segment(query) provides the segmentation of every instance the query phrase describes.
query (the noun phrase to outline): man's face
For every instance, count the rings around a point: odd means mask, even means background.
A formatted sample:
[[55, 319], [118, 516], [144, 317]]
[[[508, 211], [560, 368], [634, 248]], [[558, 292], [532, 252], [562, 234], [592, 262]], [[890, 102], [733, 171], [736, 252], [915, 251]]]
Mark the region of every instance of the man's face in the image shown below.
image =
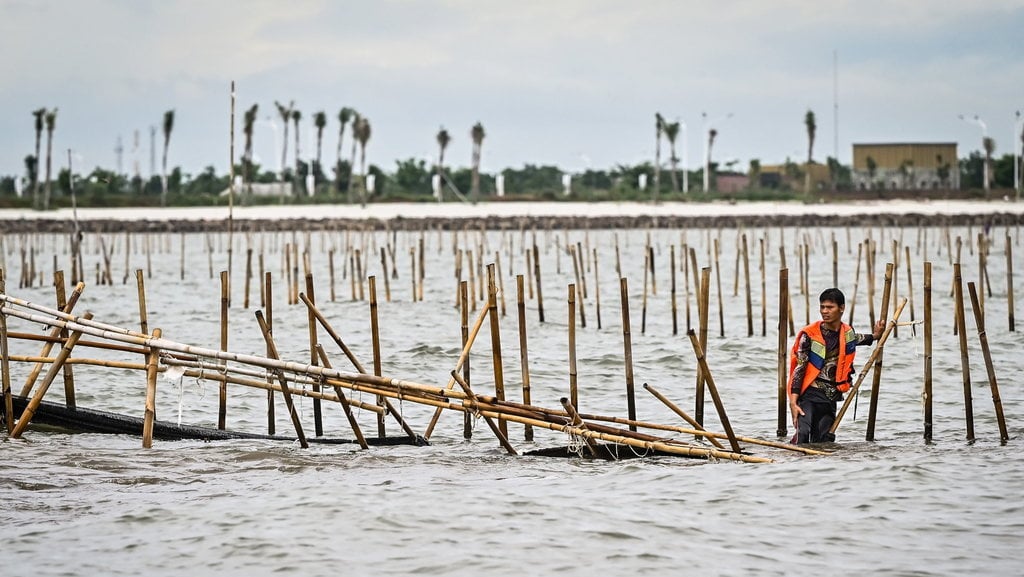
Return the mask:
[[820, 314], [823, 321], [828, 324], [832, 324], [840, 321], [845, 308], [845, 306], [841, 306], [832, 301], [827, 300], [820, 303]]

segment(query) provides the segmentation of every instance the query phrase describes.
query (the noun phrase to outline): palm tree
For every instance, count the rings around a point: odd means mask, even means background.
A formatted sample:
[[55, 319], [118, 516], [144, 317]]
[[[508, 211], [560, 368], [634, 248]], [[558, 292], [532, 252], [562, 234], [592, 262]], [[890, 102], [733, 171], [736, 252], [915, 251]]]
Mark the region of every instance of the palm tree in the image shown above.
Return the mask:
[[652, 193], [652, 201], [657, 204], [658, 198], [658, 194], [660, 187], [660, 146], [661, 138], [665, 123], [661, 114], [656, 112], [655, 116], [656, 122], [656, 145], [655, 150], [654, 173]]
[[243, 156], [243, 174], [246, 184], [246, 195], [242, 197], [251, 202], [252, 190], [253, 146], [252, 141], [254, 130], [254, 125], [257, 118], [258, 108], [258, 104], [254, 104], [244, 113], [243, 126], [243, 132], [245, 136], [245, 148]]
[[671, 170], [670, 175], [674, 192], [679, 192], [679, 183], [677, 173], [677, 164], [679, 159], [676, 155], [675, 146], [680, 128], [680, 122], [677, 121], [672, 123], [668, 123], [664, 125], [664, 129], [665, 135], [670, 145], [670, 158]]
[[814, 112], [810, 109], [806, 112], [804, 120], [808, 137], [808, 147], [807, 168], [805, 172], [805, 194], [809, 196], [811, 185], [811, 166], [813, 155], [813, 148], [816, 131], [816, 121]]
[[355, 162], [358, 139], [357, 132], [357, 126], [360, 124], [361, 116], [358, 112], [353, 111], [352, 122], [352, 128], [353, 136], [351, 150], [348, 179], [346, 187], [348, 192], [348, 202], [351, 203], [352, 182], [353, 176], [355, 173]]
[[33, 189], [32, 195], [33, 201], [33, 208], [39, 210], [39, 185], [38, 170], [40, 154], [41, 137], [44, 126], [44, 116], [46, 113], [46, 108], [41, 108], [36, 110], [32, 113], [35, 118], [35, 152], [34, 163], [35, 169], [31, 174]]
[[471, 197], [474, 204], [479, 200], [480, 188], [480, 182], [479, 171], [481, 156], [482, 143], [486, 135], [483, 125], [478, 121], [472, 128], [470, 133], [473, 145], [472, 152], [472, 174]]
[[717, 130], [713, 128], [708, 131], [707, 163], [708, 174], [705, 175], [705, 179], [709, 184], [708, 190], [710, 190], [710, 183], [712, 182], [711, 178], [713, 169], [712, 168], [713, 164], [711, 160], [712, 156], [713, 143], [717, 135]]
[[986, 196], [990, 188], [990, 177], [992, 170], [992, 156], [995, 149], [995, 141], [990, 137], [983, 137], [983, 147], [985, 155], [983, 170], [983, 186]]
[[339, 194], [340, 193], [341, 181], [341, 169], [343, 136], [346, 126], [355, 112], [352, 108], [346, 107], [342, 107], [338, 114], [338, 118], [340, 126], [339, 131], [336, 158], [336, 181]]
[[282, 186], [284, 186], [286, 168], [287, 164], [288, 130], [292, 109], [294, 106], [294, 101], [291, 101], [287, 107], [276, 101], [275, 105], [281, 117], [284, 126], [283, 133], [283, 141], [281, 162], [280, 166]]
[[366, 145], [371, 135], [371, 127], [369, 121], [364, 117], [360, 117], [354, 125], [354, 135], [360, 146], [361, 185], [361, 204], [365, 207], [367, 197], [366, 174]]
[[[325, 112], [319, 111], [314, 114], [314, 124], [317, 131], [316, 140], [317, 138], [316, 160], [315, 164], [312, 168], [312, 173], [315, 179], [320, 170], [321, 164], [321, 152], [323, 132], [327, 122], [327, 118]], [[316, 183], [314, 179], [314, 194]]]
[[167, 187], [167, 156], [170, 137], [173, 129], [175, 113], [173, 109], [165, 112], [163, 120], [163, 127], [164, 145], [162, 158], [161, 195], [161, 206], [166, 206]]
[[450, 133], [442, 126], [436, 136], [436, 140], [439, 146], [439, 155], [436, 169], [439, 179], [438, 202], [441, 202], [443, 195], [443, 187], [444, 183], [443, 178], [443, 167], [445, 151], [451, 140]]
[[43, 203], [43, 210], [48, 210], [51, 196], [51, 185], [52, 147], [53, 133], [58, 109], [45, 112], [44, 121], [47, 134], [47, 152], [45, 184]]
[[296, 195], [302, 190], [303, 184], [300, 178], [300, 165], [301, 161], [300, 140], [300, 123], [302, 116], [302, 112], [296, 109], [291, 109], [291, 118], [294, 123], [295, 133], [295, 166], [294, 179], [295, 185], [292, 190]]

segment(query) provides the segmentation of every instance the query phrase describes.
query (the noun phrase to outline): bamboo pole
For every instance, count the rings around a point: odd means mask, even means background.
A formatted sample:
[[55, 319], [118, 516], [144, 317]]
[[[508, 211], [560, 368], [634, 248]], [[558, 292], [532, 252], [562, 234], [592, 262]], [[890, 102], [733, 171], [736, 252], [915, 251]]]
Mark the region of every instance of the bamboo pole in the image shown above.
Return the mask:
[[[875, 363], [870, 398], [868, 420], [866, 428], [866, 441], [874, 441], [875, 424], [877, 413], [878, 400], [883, 364], [883, 358], [884, 354], [880, 345], [876, 349], [877, 354]], [[880, 320], [884, 323], [888, 315], [890, 300], [893, 289], [893, 273], [896, 267], [893, 263], [886, 263], [883, 291], [880, 312]], [[893, 335], [895, 335], [897, 325], [893, 325]]]
[[[359, 373], [361, 375], [376, 377], [367, 372], [363, 366], [350, 350], [327, 320], [305, 294], [300, 293], [298, 297], [306, 306], [310, 308], [323, 329], [339, 347]], [[387, 399], [384, 399], [385, 414], [391, 414], [396, 421], [407, 435], [415, 441], [419, 438], [400, 414]], [[307, 366], [299, 372], [313, 372], [317, 374], [322, 374], [317, 367]]]
[[[589, 430], [586, 425], [580, 417], [578, 413], [569, 399], [565, 397], [561, 397], [560, 402], [570, 417], [570, 426], [577, 427], [583, 430]], [[593, 457], [600, 456], [607, 460], [615, 460], [608, 453], [599, 450], [597, 443], [592, 437], [587, 436], [583, 437], [586, 446]]]
[[[707, 350], [708, 334], [708, 315], [709, 303], [710, 269], [705, 267], [701, 272], [701, 281], [697, 294], [699, 342], [702, 350]], [[695, 398], [695, 404], [699, 409], [698, 422], [703, 425], [705, 398], [706, 377], [703, 373], [699, 362], [696, 369]]]
[[[143, 448], [151, 448], [152, 442], [154, 423], [156, 416], [156, 410], [155, 405], [156, 395], [157, 377], [159, 362], [159, 350], [155, 348], [151, 348], [147, 354], [146, 372], [147, 378], [147, 383], [145, 403], [143, 433]], [[153, 331], [154, 338], [161, 338], [162, 330], [158, 328]]]
[[[77, 330], [72, 332], [63, 347], [54, 360], [36, 391], [9, 434], [10, 438], [19, 438], [31, 421], [49, 387], [64, 364], [70, 356], [75, 345], [84, 333]], [[93, 316], [91, 312], [86, 312], [82, 318], [89, 321]], [[8, 412], [8, 419], [13, 421], [13, 412]]]
[[[306, 438], [296, 409], [283, 370], [279, 369], [274, 369], [277, 377], [278, 383], [284, 399], [298, 439], [302, 448], [308, 448], [308, 442]], [[267, 324], [262, 315], [262, 311], [256, 310], [255, 315], [266, 343], [268, 350], [268, 357], [273, 360], [280, 360], [275, 342]], [[222, 389], [226, 389], [226, 383], [222, 383]]]
[[835, 434], [842, 419], [852, 402], [855, 398], [864, 379], [878, 359], [881, 355], [881, 351], [892, 330], [897, 322], [907, 302], [904, 298], [898, 305], [883, 334], [877, 342], [873, 351], [867, 362], [863, 367], [855, 383], [849, 391], [843, 404], [837, 413], [836, 417], [830, 430], [830, 434]]
[[[376, 289], [376, 277], [372, 274], [368, 279], [371, 334], [371, 342], [373, 358], [373, 374], [377, 376], [382, 376], [382, 360], [380, 342], [378, 308]], [[384, 415], [378, 415], [377, 422], [378, 438], [386, 438], [386, 429]], [[379, 396], [376, 400], [378, 406], [385, 407], [385, 401], [383, 397]]]
[[[509, 454], [514, 456], [518, 454], [509, 442], [505, 430], [507, 430], [507, 425], [503, 419], [496, 425], [491, 415], [486, 415], [481, 413], [485, 421], [501, 445]], [[476, 395], [473, 393], [469, 385], [456, 370], [451, 371], [452, 378], [457, 382], [469, 398], [465, 402], [470, 410], [478, 412], [478, 403]]]
[[904, 246], [906, 265], [906, 273], [908, 292], [908, 297], [910, 309], [910, 318], [912, 334], [916, 338], [916, 330], [913, 285], [911, 265], [910, 250], [909, 246]]
[[[628, 283], [627, 278], [621, 277], [620, 282], [621, 317], [622, 321], [624, 356], [625, 376], [625, 380], [627, 399], [627, 408], [628, 416], [631, 420], [636, 418], [633, 366], [629, 309], [628, 288]], [[630, 430], [635, 431], [635, 427], [631, 427]]]
[[932, 393], [933, 377], [933, 368], [932, 345], [933, 332], [932, 309], [932, 263], [927, 261], [924, 264], [924, 298], [923, 302], [924, 308], [923, 314], [924, 318], [924, 348], [923, 352], [924, 372], [923, 394], [924, 412], [924, 440], [929, 443], [932, 439], [933, 427], [933, 397]]
[[1015, 332], [1015, 319], [1013, 285], [1013, 264], [1011, 243], [1009, 234], [1007, 233], [1005, 239], [1007, 267], [1007, 271], [1006, 275], [1007, 281], [1007, 297], [1008, 319], [1009, 332]]
[[[317, 325], [315, 317], [307, 308], [307, 319], [309, 346], [310, 364], [314, 366], [318, 365], [319, 356], [316, 350], [317, 340]], [[314, 433], [317, 438], [323, 436], [322, 406], [320, 399], [314, 398], [313, 403], [314, 425]], [[307, 272], [304, 277], [306, 293], [310, 303], [315, 304], [315, 294], [312, 272]], [[313, 387], [314, 392], [320, 392], [320, 385], [314, 382]]]
[[[344, 393], [342, 387], [336, 385], [333, 388], [340, 404], [359, 445], [363, 450], [367, 450], [369, 447], [358, 423], [351, 409], [351, 403]], [[322, 366], [329, 369], [332, 368], [330, 362], [322, 345], [318, 343], [316, 346], [316, 350], [321, 362]]]
[[[273, 319], [272, 274], [270, 271], [266, 271], [264, 276], [265, 280], [265, 321], [267, 325], [267, 330], [269, 334], [273, 335]], [[267, 413], [268, 435], [274, 435], [276, 431], [275, 400], [274, 390], [267, 388]], [[266, 378], [269, 384], [272, 380], [270, 372], [267, 372]], [[271, 350], [268, 344], [266, 348], [268, 358], [271, 352]]]
[[969, 364], [963, 296], [963, 284], [960, 265], [958, 261], [954, 265], [954, 276], [955, 320], [961, 355], [961, 363], [963, 379], [963, 389], [965, 409], [966, 437], [969, 442], [974, 440], [973, 404], [971, 388], [970, 364]]
[[[531, 404], [531, 393], [529, 363], [524, 291], [524, 278], [522, 274], [516, 275], [517, 289], [517, 301], [519, 332], [520, 360], [522, 379], [522, 394], [523, 402], [526, 406]], [[524, 439], [529, 442], [533, 442], [533, 427], [526, 424], [524, 434]], [[462, 345], [465, 346], [465, 338]]]
[[720, 333], [720, 337], [724, 338], [724, 309], [721, 285], [721, 270], [719, 256], [720, 250], [718, 238], [714, 238], [714, 254], [717, 294], [719, 319]]
[[[68, 298], [66, 304], [58, 311], [66, 314], [70, 313], [73, 310], [85, 288], [84, 282], [79, 282]], [[20, 396], [25, 397], [31, 392], [32, 388], [42, 369], [42, 364], [37, 363], [30, 372], [20, 392]], [[48, 356], [54, 343], [50, 341], [43, 346], [39, 356], [44, 357]], [[61, 334], [61, 328], [55, 326], [51, 330], [48, 336], [52, 338]], [[8, 302], [13, 301], [4, 292], [4, 300]]]
[[856, 305], [859, 286], [861, 264], [861, 260], [863, 251], [863, 244], [859, 242], [855, 272], [853, 293], [850, 301], [849, 312], [847, 323], [852, 326], [854, 323], [854, 314]]
[[788, 398], [788, 334], [787, 330], [788, 324], [788, 304], [789, 298], [788, 275], [788, 269], [784, 268], [779, 271], [779, 314], [777, 360], [777, 437], [784, 438], [788, 436], [788, 422], [787, 418]]
[[733, 451], [737, 453], [742, 451], [737, 441], [719, 394], [712, 375], [707, 364], [704, 351], [699, 342], [696, 333], [691, 329], [688, 334], [707, 387], [711, 395], [723, 428], [728, 436]]
[[[228, 275], [227, 271], [220, 271], [220, 278], [221, 290], [220, 327], [221, 331], [220, 338], [220, 346], [222, 351], [228, 351], [228, 315], [229, 301]], [[219, 390], [218, 419], [218, 429], [225, 430], [226, 426], [226, 415], [227, 387], [226, 383], [221, 383]]]
[[676, 270], [675, 265], [676, 261], [675, 254], [675, 245], [670, 243], [670, 260], [669, 267], [671, 272], [670, 277], [670, 294], [671, 304], [672, 332], [673, 336], [678, 335], [678, 321], [676, 279]]
[[761, 319], [762, 337], [766, 336], [767, 320], [767, 303], [766, 280], [765, 242], [763, 237], [759, 239], [760, 243], [759, 268], [761, 279]]
[[586, 323], [584, 305], [586, 294], [585, 290], [581, 288], [581, 282], [585, 276], [585, 268], [583, 265], [583, 255], [579, 253], [578, 245], [571, 247], [572, 258], [574, 265], [574, 269], [577, 282], [576, 284], [577, 296], [576, 300], [579, 307], [579, 316], [581, 328], [586, 328]]
[[568, 319], [568, 344], [569, 396], [570, 402], [574, 406], [578, 405], [578, 388], [576, 354], [575, 323], [575, 310], [576, 288], [575, 284], [568, 284], [568, 305], [567, 309]]
[[[7, 315], [0, 311], [0, 377], [2, 384], [2, 391], [3, 395], [7, 430], [9, 435], [13, 430], [14, 424], [13, 403], [10, 374], [10, 358], [8, 336]], [[0, 267], [0, 294], [6, 294], [6, 270]], [[3, 252], [2, 237], [0, 235], [0, 256]]]
[[643, 387], [676, 414], [682, 418], [696, 430], [693, 434], [705, 436], [711, 444], [725, 451], [725, 447], [714, 437], [707, 434], [708, 432], [701, 424], [687, 414], [679, 407], [656, 389], [648, 384], [644, 382]]
[[246, 255], [246, 262], [243, 299], [243, 309], [248, 309], [250, 302], [250, 294], [251, 282], [253, 273], [252, 268], [252, 262], [253, 248], [247, 248]]
[[137, 282], [138, 300], [141, 333], [148, 334], [148, 318], [144, 278], [142, 269], [136, 269], [135, 274]]
[[[65, 398], [65, 404], [68, 409], [75, 410], [77, 406], [76, 399], [76, 394], [73, 370], [72, 365], [66, 364], [63, 370], [63, 378]], [[62, 309], [66, 304], [66, 289], [64, 279], [64, 275], [62, 271], [54, 271], [54, 283], [56, 291], [56, 304], [58, 309]], [[65, 330], [61, 330], [58, 336], [62, 339], [67, 339], [69, 333]]]
[[[488, 312], [490, 320], [493, 371], [496, 396], [501, 400], [505, 399], [499, 320], [497, 306], [497, 288], [495, 278], [495, 265], [492, 263], [487, 265], [487, 288]], [[499, 422], [499, 427], [503, 436], [508, 437], [507, 425]]]
[[381, 245], [380, 249], [381, 265], [381, 275], [384, 280], [386, 302], [391, 302], [391, 296], [390, 283], [387, 266], [387, 255], [385, 247]]
[[536, 293], [538, 309], [539, 322], [544, 324], [544, 311], [543, 307], [541, 273], [538, 248], [535, 241], [532, 248], [533, 258], [534, 279], [536, 284]]
[[598, 268], [597, 248], [592, 248], [593, 260], [594, 285], [595, 303], [595, 307], [597, 326], [599, 330], [602, 328], [600, 300], [600, 288]]
[[[461, 335], [461, 343], [464, 348], [468, 342], [469, 334], [469, 308], [468, 283], [465, 281], [459, 281], [458, 293], [460, 313]], [[472, 430], [473, 426], [472, 415], [468, 412], [464, 413], [463, 434], [464, 438], [468, 440], [472, 438]], [[471, 359], [468, 355], [462, 367], [462, 375], [466, 383], [471, 383]]]
[[[995, 412], [1000, 433], [1000, 440], [1004, 445], [1009, 438], [995, 372], [985, 327], [984, 310], [979, 301], [979, 296], [974, 283], [972, 282], [968, 284], [971, 301], [988, 378]], [[979, 244], [982, 239], [979, 234]], [[984, 250], [979, 246], [979, 252]]]
[[751, 293], [748, 249], [746, 233], [742, 234], [742, 252], [746, 299], [747, 337], [753, 336], [752, 298]]

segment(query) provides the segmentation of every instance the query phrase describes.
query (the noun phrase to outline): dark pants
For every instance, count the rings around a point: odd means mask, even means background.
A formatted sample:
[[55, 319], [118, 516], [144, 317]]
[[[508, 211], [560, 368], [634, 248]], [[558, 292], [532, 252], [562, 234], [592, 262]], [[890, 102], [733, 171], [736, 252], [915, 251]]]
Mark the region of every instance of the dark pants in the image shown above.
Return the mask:
[[835, 435], [829, 432], [835, 420], [837, 408], [837, 402], [828, 399], [819, 389], [809, 388], [798, 400], [798, 405], [805, 413], [798, 418], [798, 425], [797, 442], [801, 444], [806, 443], [835, 442]]

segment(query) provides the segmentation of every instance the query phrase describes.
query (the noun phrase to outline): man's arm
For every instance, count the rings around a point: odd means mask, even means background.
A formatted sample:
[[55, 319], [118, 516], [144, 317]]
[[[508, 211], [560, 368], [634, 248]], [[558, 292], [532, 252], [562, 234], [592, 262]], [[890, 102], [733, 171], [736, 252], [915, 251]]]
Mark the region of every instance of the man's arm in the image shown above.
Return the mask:
[[794, 427], [797, 427], [798, 417], [804, 414], [803, 410], [798, 406], [798, 400], [808, 361], [810, 345], [810, 338], [805, 334], [801, 333], [799, 337], [799, 342], [796, 351], [796, 359], [797, 363], [790, 378], [789, 387], [789, 398], [790, 410]]

